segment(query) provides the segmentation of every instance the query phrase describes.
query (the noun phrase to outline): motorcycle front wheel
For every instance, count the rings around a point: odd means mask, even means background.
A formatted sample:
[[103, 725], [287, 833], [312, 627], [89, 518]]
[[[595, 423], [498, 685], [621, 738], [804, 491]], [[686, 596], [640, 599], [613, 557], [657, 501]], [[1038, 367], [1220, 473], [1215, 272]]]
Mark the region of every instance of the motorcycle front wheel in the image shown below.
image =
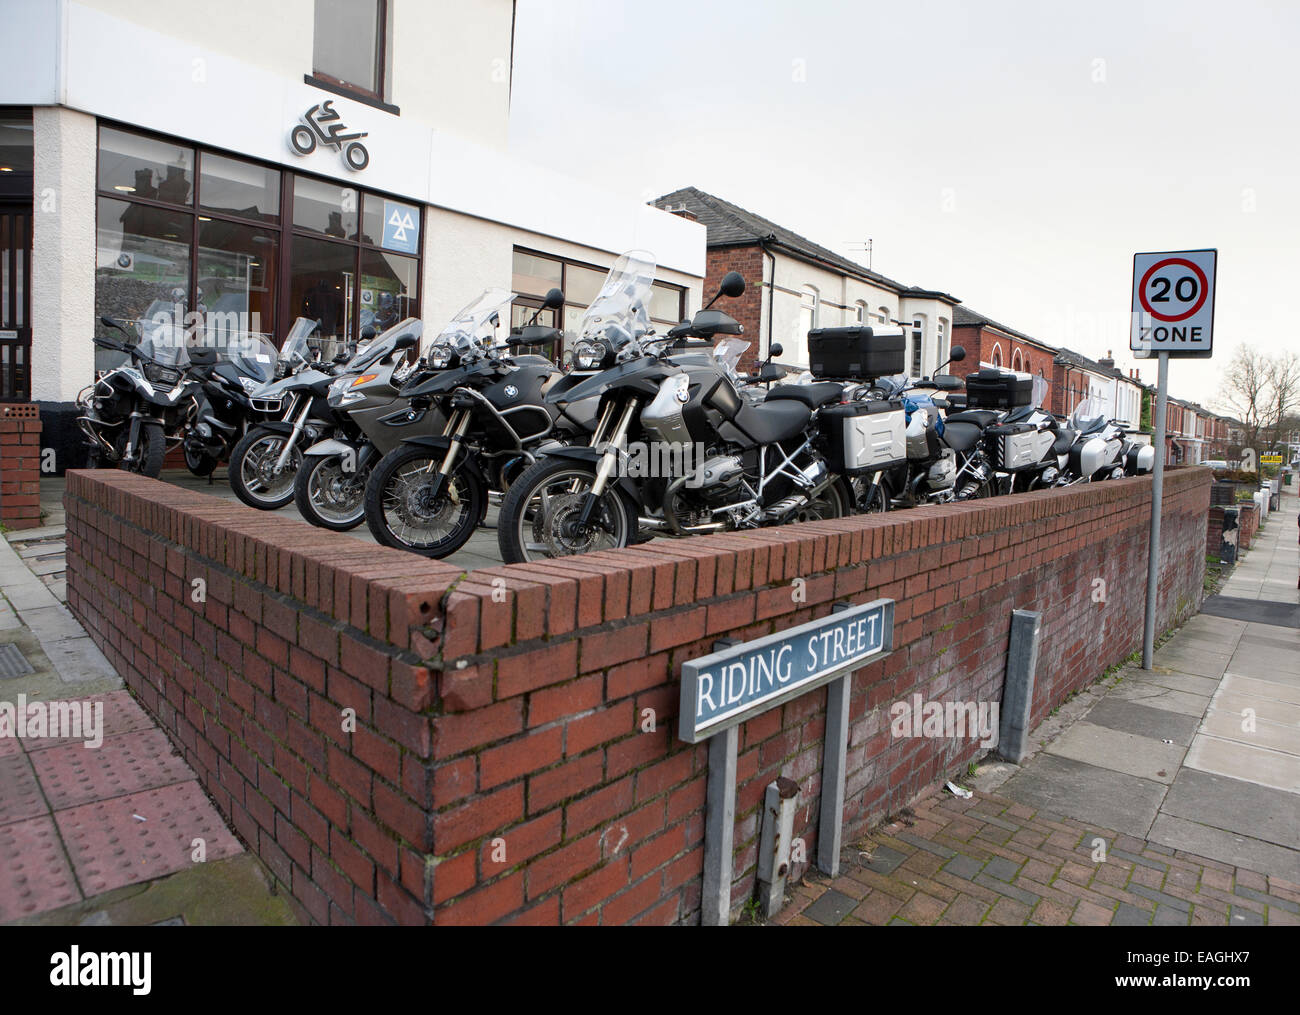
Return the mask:
[[359, 525], [365, 518], [365, 493], [369, 469], [344, 471], [342, 456], [312, 456], [298, 469], [294, 482], [294, 500], [298, 510], [305, 520], [316, 526], [337, 531], [348, 531]]
[[543, 458], [529, 468], [512, 483], [503, 500], [498, 521], [498, 542], [504, 563], [520, 563], [625, 547], [636, 538], [638, 526], [636, 514], [616, 487], [607, 486], [601, 498], [593, 524], [588, 530], [578, 530], [574, 524], [596, 475], [594, 466], [566, 459]]
[[386, 455], [374, 468], [365, 488], [364, 515], [370, 532], [380, 544], [439, 559], [452, 554], [467, 542], [483, 517], [487, 498], [486, 486], [462, 461], [453, 468], [441, 493], [434, 495], [434, 486], [445, 455], [444, 451], [412, 445], [402, 446]]
[[151, 478], [157, 478], [161, 472], [166, 451], [166, 442], [162, 427], [156, 423], [146, 423], [141, 425], [139, 432], [139, 442], [132, 460], [128, 462], [124, 458], [129, 427], [124, 424], [115, 443], [119, 458], [117, 468], [138, 473]]
[[287, 435], [254, 428], [238, 442], [232, 452], [229, 465], [229, 476], [232, 488], [241, 502], [261, 510], [275, 510], [285, 506], [293, 500], [296, 474], [302, 462], [302, 453], [295, 445], [283, 471], [277, 476], [273, 470], [288, 439]]

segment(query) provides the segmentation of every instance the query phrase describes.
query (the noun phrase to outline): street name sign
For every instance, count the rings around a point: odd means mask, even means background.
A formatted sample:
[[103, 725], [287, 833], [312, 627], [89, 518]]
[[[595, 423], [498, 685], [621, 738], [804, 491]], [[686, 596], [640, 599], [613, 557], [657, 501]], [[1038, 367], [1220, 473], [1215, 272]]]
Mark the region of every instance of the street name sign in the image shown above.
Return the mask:
[[839, 610], [823, 618], [748, 642], [732, 645], [707, 656], [683, 663], [679, 719], [679, 738], [694, 744], [887, 655], [892, 650], [894, 600], [878, 600]]
[[1136, 358], [1148, 358], [1164, 352], [1175, 358], [1209, 358], [1212, 354], [1212, 345], [1217, 249], [1135, 254], [1133, 264], [1130, 347]]

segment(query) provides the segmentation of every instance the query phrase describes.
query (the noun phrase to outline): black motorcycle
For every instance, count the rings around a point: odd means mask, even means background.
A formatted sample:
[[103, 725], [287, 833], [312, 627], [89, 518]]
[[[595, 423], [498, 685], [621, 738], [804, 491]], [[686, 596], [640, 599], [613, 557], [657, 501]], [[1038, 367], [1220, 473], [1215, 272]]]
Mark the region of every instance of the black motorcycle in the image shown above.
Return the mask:
[[[447, 422], [441, 433], [408, 437], [374, 466], [366, 485], [365, 516], [370, 531], [380, 543], [440, 559], [460, 549], [485, 518], [490, 489], [504, 490], [542, 451], [585, 436], [593, 426], [590, 408], [574, 404], [563, 409], [543, 398], [549, 391], [574, 385], [582, 377], [561, 372], [550, 360], [535, 354], [510, 355], [513, 348], [544, 346], [560, 338], [559, 329], [529, 323], [498, 346], [490, 342], [494, 327], [515, 297], [500, 289], [487, 291], [456, 318], [430, 351], [429, 370], [420, 373], [400, 390], [399, 397], [409, 399], [409, 413], [435, 410]], [[563, 293], [558, 289], [550, 291], [541, 309], [563, 306]]]
[[299, 318], [281, 350], [261, 335], [236, 335], [221, 348], [206, 344], [189, 349], [189, 376], [199, 383], [197, 420], [187, 429], [182, 444], [187, 468], [196, 476], [209, 476], [221, 462], [228, 459], [234, 446], [257, 423], [280, 418], [275, 412], [269, 415], [253, 403], [252, 394], [277, 378], [294, 374], [309, 363], [311, 356], [306, 337], [317, 328], [317, 323]]
[[673, 347], [681, 338], [714, 339], [743, 332], [740, 324], [711, 305], [721, 296], [738, 297], [746, 287], [739, 273], [728, 273], [711, 302], [690, 321], [657, 338], [650, 330], [646, 309], [654, 276], [654, 260], [636, 252], [622, 256], [584, 317], [574, 359], [581, 365], [602, 366], [602, 371], [567, 391], [547, 397], [559, 403], [599, 397], [599, 424], [590, 444], [553, 449], [514, 482], [503, 501], [497, 532], [502, 556], [510, 564], [626, 546], [655, 534], [675, 536], [843, 516], [851, 511], [851, 495], [842, 478], [831, 471], [819, 450], [818, 411], [842, 398], [842, 384], [777, 384], [759, 404], [741, 394], [733, 371], [713, 354], [675, 353]]
[[96, 347], [128, 356], [126, 362], [101, 374], [93, 384], [78, 394], [77, 403], [80, 413], [76, 420], [88, 444], [88, 467], [97, 468], [106, 463], [155, 478], [160, 474], [169, 443], [179, 443], [185, 428], [196, 420], [199, 409], [195, 383], [186, 376], [189, 361], [181, 329], [150, 325], [136, 341], [121, 322], [102, 316], [101, 324], [122, 334], [122, 339], [102, 335], [93, 339]]

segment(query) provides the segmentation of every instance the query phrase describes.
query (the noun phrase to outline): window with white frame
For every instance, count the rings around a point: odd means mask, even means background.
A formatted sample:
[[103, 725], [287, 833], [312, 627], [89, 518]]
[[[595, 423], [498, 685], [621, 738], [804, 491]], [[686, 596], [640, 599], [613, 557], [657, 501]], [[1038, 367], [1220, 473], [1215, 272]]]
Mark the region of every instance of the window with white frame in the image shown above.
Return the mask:
[[911, 376], [915, 378], [922, 376], [923, 363], [922, 354], [925, 325], [925, 315], [916, 315], [912, 323], [910, 364], [911, 362]]
[[797, 339], [799, 348], [805, 348], [808, 332], [817, 328], [820, 314], [820, 295], [815, 286], [807, 285], [801, 288], [801, 299]]

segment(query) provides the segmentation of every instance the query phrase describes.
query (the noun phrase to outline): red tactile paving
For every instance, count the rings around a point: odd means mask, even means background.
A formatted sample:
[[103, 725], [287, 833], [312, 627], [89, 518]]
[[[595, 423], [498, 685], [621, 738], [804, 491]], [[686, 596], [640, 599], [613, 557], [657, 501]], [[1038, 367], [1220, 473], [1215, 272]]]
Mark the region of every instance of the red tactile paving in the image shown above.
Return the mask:
[[0, 734], [0, 758], [4, 758], [16, 754], [21, 754], [23, 749], [19, 740], [14, 736], [8, 735], [7, 731]]
[[173, 753], [172, 746], [161, 730], [155, 728], [107, 738], [99, 748], [88, 748], [80, 743], [34, 751], [29, 755], [38, 778], [52, 809], [56, 811], [93, 802], [106, 800], [193, 779], [194, 775], [182, 758]]
[[[85, 698], [71, 699], [66, 702], [79, 704], [102, 702], [102, 729], [101, 734], [104, 739], [126, 733], [148, 730], [154, 727], [154, 722], [127, 690], [118, 690]], [[85, 738], [76, 739], [69, 737], [48, 737], [36, 739], [26, 738], [21, 742], [26, 751], [35, 751], [47, 748], [82, 743]]]
[[181, 783], [59, 811], [55, 817], [78, 879], [88, 896], [166, 875], [193, 866], [194, 839], [203, 839], [208, 862], [242, 853], [242, 847], [202, 791], [196, 780]]
[[49, 813], [50, 808], [47, 804], [27, 756], [21, 753], [0, 757], [0, 826]]
[[0, 922], [6, 922], [54, 909], [76, 902], [82, 898], [52, 819], [47, 815], [0, 826]]

